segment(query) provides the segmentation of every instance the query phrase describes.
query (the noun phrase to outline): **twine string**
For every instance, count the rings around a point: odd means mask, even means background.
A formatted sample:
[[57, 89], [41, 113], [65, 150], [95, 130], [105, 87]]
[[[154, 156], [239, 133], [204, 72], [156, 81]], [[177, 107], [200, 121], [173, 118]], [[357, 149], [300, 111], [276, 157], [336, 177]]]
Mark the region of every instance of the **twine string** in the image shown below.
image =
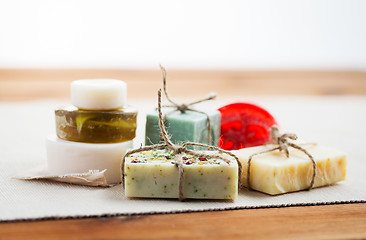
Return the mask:
[[167, 99], [170, 103], [170, 105], [164, 105], [161, 107], [166, 107], [175, 108], [174, 110], [169, 112], [165, 114], [163, 119], [165, 124], [167, 116], [177, 111], [179, 111], [182, 113], [186, 113], [186, 111], [190, 111], [199, 113], [204, 114], [207, 118], [208, 138], [208, 145], [211, 145], [211, 141], [212, 135], [211, 130], [212, 132], [212, 125], [210, 117], [207, 113], [193, 109], [191, 106], [200, 103], [207, 101], [216, 99], [216, 94], [211, 93], [209, 96], [202, 99], [191, 102], [187, 104], [179, 104], [173, 101], [169, 96], [167, 90], [167, 82], [166, 84], [167, 73], [166, 69], [160, 65], [163, 81], [163, 87], [164, 93]]
[[[234, 158], [238, 165], [238, 171], [239, 181], [238, 186], [240, 186], [241, 175], [242, 169], [242, 165], [237, 156], [230, 152], [221, 149], [217, 147], [199, 143], [188, 142], [181, 145], [174, 145], [171, 141], [166, 130], [162, 114], [161, 107], [162, 109], [161, 100], [161, 88], [158, 92], [158, 107], [159, 125], [161, 133], [164, 143], [143, 147], [129, 151], [125, 155], [122, 160], [122, 171], [124, 175], [124, 168], [126, 157], [134, 153], [152, 150], [157, 149], [168, 149], [173, 150], [174, 153], [178, 155], [182, 153], [185, 153], [189, 155], [194, 156], [198, 158], [212, 158], [219, 159], [223, 161], [228, 164], [230, 164], [230, 160], [219, 154], [212, 154], [202, 153], [192, 150], [187, 149], [187, 146], [195, 146], [204, 147], [210, 150], [215, 150], [222, 154], [226, 154]], [[183, 186], [184, 174], [184, 164], [181, 157], [177, 157], [175, 164], [178, 168], [179, 172], [179, 186], [178, 184], [179, 192], [179, 199], [181, 202], [184, 198]], [[123, 182], [124, 184], [124, 177]]]
[[273, 148], [255, 153], [251, 155], [248, 159], [247, 168], [247, 187], [250, 191], [251, 190], [250, 181], [250, 174], [251, 164], [254, 156], [255, 156], [275, 151], [279, 150], [280, 152], [284, 152], [287, 158], [289, 158], [289, 147], [299, 150], [306, 154], [311, 161], [312, 163], [313, 171], [311, 183], [307, 189], [308, 190], [312, 189], [314, 185], [316, 174], [316, 167], [317, 169], [316, 163], [313, 157], [307, 150], [296, 144], [288, 141], [288, 139], [293, 140], [297, 140], [297, 134], [287, 133], [281, 135], [277, 126], [273, 125], [271, 129], [271, 136], [272, 140], [270, 143], [278, 146]]

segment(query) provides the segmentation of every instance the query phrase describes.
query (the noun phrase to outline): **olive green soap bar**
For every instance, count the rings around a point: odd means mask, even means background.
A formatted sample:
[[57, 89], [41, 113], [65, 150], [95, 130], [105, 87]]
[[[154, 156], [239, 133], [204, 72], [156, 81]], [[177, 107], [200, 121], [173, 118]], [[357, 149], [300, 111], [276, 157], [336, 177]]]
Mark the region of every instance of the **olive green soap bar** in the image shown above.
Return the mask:
[[153, 198], [179, 198], [179, 170], [176, 164], [178, 157], [182, 159], [184, 172], [182, 180], [183, 192], [183, 198], [200, 199], [236, 199], [238, 192], [238, 166], [236, 161], [231, 158], [229, 164], [219, 159], [211, 158], [198, 158], [190, 155], [182, 154], [175, 154], [168, 150], [152, 150], [132, 154], [126, 157], [124, 168], [124, 175], [125, 193], [126, 197]]
[[[181, 144], [187, 142], [191, 142], [207, 144], [217, 146], [220, 133], [220, 129], [221, 115], [219, 111], [215, 110], [205, 111], [209, 116], [211, 121], [212, 130], [211, 128], [211, 143], [208, 143], [208, 128], [207, 115], [200, 113], [191, 111], [187, 111], [184, 113], [177, 111], [173, 113], [167, 115], [166, 121], [165, 125], [171, 141], [176, 144]], [[158, 115], [157, 111], [147, 114], [146, 125], [145, 145], [159, 144], [160, 140], [160, 131], [158, 121]], [[163, 115], [172, 109], [166, 110], [164, 108]]]
[[115, 143], [129, 141], [135, 138], [136, 132], [137, 110], [131, 107], [126, 107], [110, 111], [104, 110], [99, 111], [81, 110], [73, 106], [69, 106], [55, 110], [56, 130], [57, 135], [60, 139], [77, 142], [96, 143]]

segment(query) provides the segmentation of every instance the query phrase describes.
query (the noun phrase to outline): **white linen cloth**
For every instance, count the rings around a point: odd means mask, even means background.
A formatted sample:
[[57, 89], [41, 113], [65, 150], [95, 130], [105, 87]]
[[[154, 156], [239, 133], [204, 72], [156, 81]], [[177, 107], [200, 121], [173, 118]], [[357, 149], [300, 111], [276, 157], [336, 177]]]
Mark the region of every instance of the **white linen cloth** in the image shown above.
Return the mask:
[[[294, 205], [308, 205], [359, 202], [366, 202], [366, 149], [364, 145], [366, 136], [366, 97], [356, 96], [326, 97], [312, 97], [259, 97], [232, 99], [228, 98], [201, 104], [196, 107], [211, 107], [216, 108], [235, 101], [250, 102], [261, 105], [274, 115], [281, 127], [282, 132], [293, 132], [298, 134], [300, 142], [316, 142], [320, 144], [348, 152], [348, 168], [346, 181], [327, 187], [276, 196], [271, 196], [258, 192], [253, 191], [241, 190], [237, 199], [233, 202], [204, 200], [189, 200], [182, 202], [176, 200], [154, 199], [126, 199], [121, 185], [108, 188], [82, 186], [48, 181], [29, 181], [13, 179], [18, 173], [46, 164], [45, 141], [46, 136], [55, 132], [54, 109], [68, 102], [48, 100], [25, 102], [0, 102], [0, 221], [26, 220], [32, 219], [81, 217], [114, 215], [146, 214], [150, 213], [200, 211], [265, 207], [276, 207]], [[135, 140], [135, 146], [140, 146], [144, 141], [145, 115], [147, 111], [153, 110], [156, 104], [156, 99], [130, 101], [139, 110], [137, 136]]]

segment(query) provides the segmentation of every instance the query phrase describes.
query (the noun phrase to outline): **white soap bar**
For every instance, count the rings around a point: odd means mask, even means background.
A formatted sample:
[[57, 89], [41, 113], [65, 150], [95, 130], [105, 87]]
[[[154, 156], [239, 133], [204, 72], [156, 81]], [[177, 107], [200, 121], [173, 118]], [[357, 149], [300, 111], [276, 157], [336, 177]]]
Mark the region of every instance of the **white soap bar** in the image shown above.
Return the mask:
[[121, 143], [102, 144], [84, 143], [67, 141], [57, 138], [56, 135], [52, 135], [47, 138], [46, 143], [48, 169], [51, 173], [58, 174], [83, 173], [87, 172], [90, 170], [102, 170], [106, 169], [106, 179], [108, 184], [116, 184], [121, 182], [121, 161], [127, 150], [133, 147], [133, 142], [129, 141]]
[[[307, 189], [311, 183], [313, 172], [313, 168], [312, 161], [301, 151], [290, 148], [290, 157], [288, 159], [283, 152], [276, 151], [255, 156], [252, 159], [250, 171], [250, 185], [252, 189], [274, 195]], [[317, 165], [317, 170], [313, 188], [329, 185], [344, 180], [346, 176], [347, 158], [345, 153], [337, 150], [318, 145], [313, 145], [303, 146], [313, 157]], [[272, 148], [273, 146], [270, 145], [248, 148], [232, 151], [239, 159], [243, 165], [242, 180], [241, 182], [246, 188], [247, 184], [247, 174], [248, 158], [253, 154]]]
[[86, 79], [84, 80], [79, 80], [71, 82], [71, 104], [81, 109], [90, 110], [111, 110], [123, 107], [126, 103], [127, 87], [126, 83], [120, 80], [108, 79]]

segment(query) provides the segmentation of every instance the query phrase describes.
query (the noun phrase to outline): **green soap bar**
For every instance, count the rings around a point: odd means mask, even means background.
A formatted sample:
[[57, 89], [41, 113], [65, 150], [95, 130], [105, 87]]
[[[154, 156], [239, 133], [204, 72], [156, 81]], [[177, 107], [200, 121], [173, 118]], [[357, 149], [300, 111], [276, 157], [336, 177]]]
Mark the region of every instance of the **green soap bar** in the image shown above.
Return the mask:
[[[208, 144], [208, 129], [207, 116], [201, 113], [190, 111], [186, 111], [186, 113], [182, 113], [178, 111], [167, 115], [166, 128], [172, 142], [176, 144], [181, 144], [187, 142], [192, 142], [199, 143]], [[154, 113], [147, 114], [146, 125], [145, 145], [159, 144], [160, 140], [160, 130], [158, 122], [158, 115], [157, 111], [153, 112]], [[219, 111], [215, 110], [205, 111], [209, 116], [211, 121], [212, 130], [211, 128], [211, 141], [210, 145], [217, 146], [218, 144], [218, 139], [220, 135], [220, 129], [221, 115]], [[164, 109], [162, 114], [164, 114], [172, 110], [170, 109]]]
[[[125, 158], [124, 173], [125, 193], [126, 197], [153, 198], [179, 198], [179, 170], [175, 163], [182, 157], [184, 173], [182, 180], [184, 198], [195, 199], [236, 199], [238, 192], [238, 166], [236, 161], [232, 158], [228, 158], [229, 164], [219, 159], [211, 158], [205, 158], [201, 159], [184, 153], [175, 155], [171, 150], [152, 150], [132, 154]], [[211, 154], [219, 154], [216, 152], [204, 151], [200, 153]]]
[[70, 141], [92, 143], [115, 143], [129, 141], [135, 138], [137, 115], [137, 110], [131, 107], [126, 107], [110, 111], [104, 110], [93, 111], [87, 110], [80, 110], [73, 106], [69, 106], [55, 110], [56, 128], [56, 132], [58, 137], [65, 140]]

